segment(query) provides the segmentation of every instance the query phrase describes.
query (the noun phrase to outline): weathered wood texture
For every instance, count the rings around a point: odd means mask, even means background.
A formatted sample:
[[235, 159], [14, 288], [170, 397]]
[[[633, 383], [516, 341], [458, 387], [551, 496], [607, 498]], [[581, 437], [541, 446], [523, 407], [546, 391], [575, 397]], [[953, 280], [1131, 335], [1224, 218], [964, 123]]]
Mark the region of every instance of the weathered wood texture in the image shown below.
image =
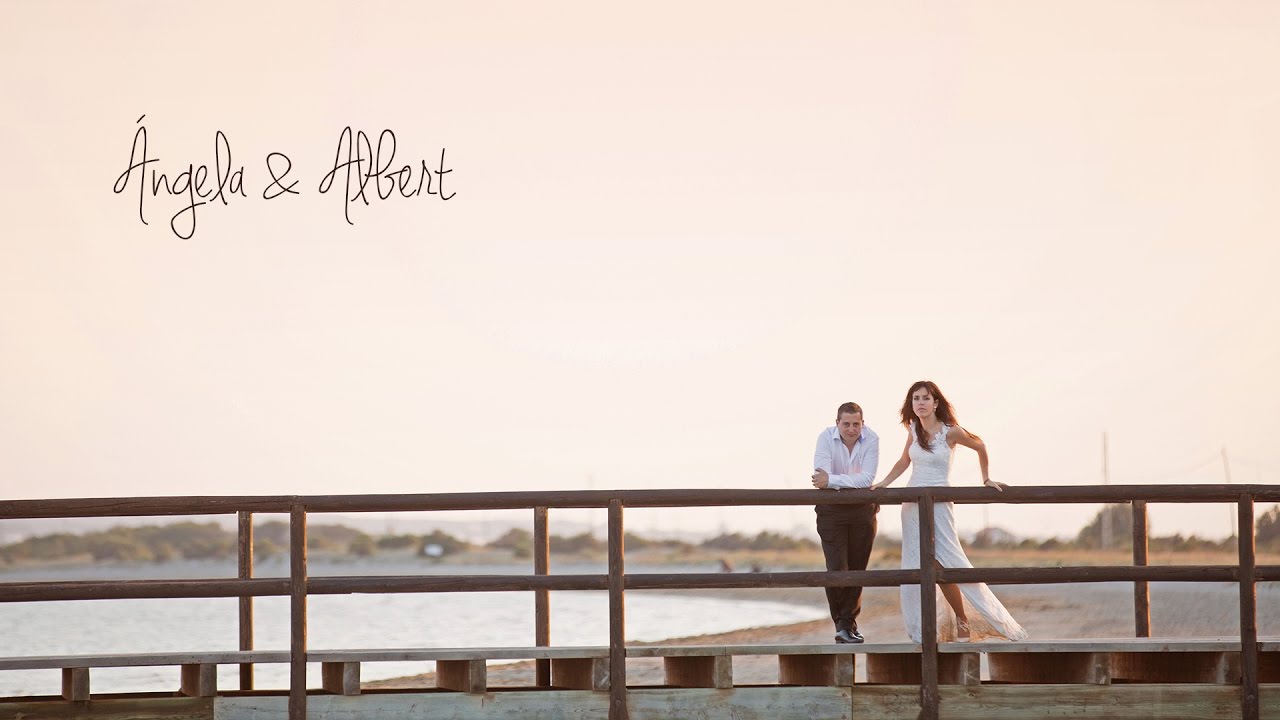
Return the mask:
[[[1234, 720], [1240, 719], [1239, 688], [1220, 685], [983, 685], [974, 687], [940, 686], [940, 716], [949, 720], [1026, 720], [1030, 718], [1076, 718], [1154, 720]], [[852, 703], [854, 716], [860, 720], [897, 720], [915, 717], [916, 686], [858, 686], [854, 688]], [[1280, 688], [1264, 688], [1262, 718], [1280, 720]]]
[[549, 576], [527, 575], [415, 575], [411, 576], [328, 576], [312, 578], [309, 584], [310, 595], [369, 593], [391, 594], [398, 593], [458, 592], [493, 592], [553, 590], [607, 590], [607, 575], [559, 575]]
[[[246, 580], [253, 577], [254, 558], [253, 553], [253, 514], [242, 510], [238, 515], [237, 538], [237, 575], [239, 579]], [[252, 651], [254, 646], [253, 597], [240, 597], [238, 604], [238, 622], [239, 650], [244, 651]], [[240, 690], [252, 690], [254, 685], [254, 669], [252, 664], [241, 664], [239, 671]]]
[[[119, 599], [289, 596], [290, 580], [277, 578], [223, 579], [36, 582], [0, 583], [0, 602], [25, 602], [97, 599]], [[607, 575], [461, 575], [463, 576], [331, 576], [312, 578], [308, 584], [310, 595], [370, 593], [489, 592], [608, 589]], [[1083, 566], [1039, 568], [948, 568], [936, 570], [939, 582], [1003, 584], [1134, 581], [1201, 582], [1234, 582], [1240, 578], [1236, 566], [1187, 566], [1169, 567]], [[628, 575], [624, 580], [625, 590], [820, 587], [862, 586], [867, 587], [895, 586], [920, 582], [919, 570], [870, 570], [831, 572], [816, 571], [739, 574], [703, 573], [661, 573]]]
[[441, 660], [436, 662], [436, 684], [438, 688], [470, 693], [484, 693], [487, 689], [487, 677], [486, 662], [482, 660], [459, 660], [447, 661]]
[[918, 656], [920, 645], [908, 642], [888, 643], [837, 644], [832, 643], [816, 644], [685, 645], [658, 645], [628, 646], [626, 656], [636, 658], [647, 657], [711, 656], [716, 655], [744, 656], [749, 655], [858, 655], [876, 653], [914, 653]]
[[1240, 530], [1238, 537], [1240, 586], [1239, 590], [1241, 651], [1239, 664], [1241, 676], [1241, 708], [1243, 720], [1258, 720], [1260, 712], [1258, 690], [1257, 589], [1256, 585], [1255, 524], [1253, 497], [1243, 493], [1239, 498], [1237, 522]]
[[308, 662], [398, 662], [456, 660], [498, 660], [576, 658], [608, 658], [610, 649], [606, 646], [562, 646], [558, 647], [520, 647], [412, 648], [345, 650], [317, 650], [307, 652]]
[[713, 656], [673, 656], [664, 658], [664, 684], [673, 687], [696, 688], [729, 688], [733, 687], [732, 657], [727, 655]]
[[778, 684], [785, 685], [828, 687], [846, 687], [853, 685], [853, 656], [845, 654], [837, 655], [792, 655], [780, 654], [778, 658], [779, 676]]
[[209, 664], [186, 664], [181, 666], [180, 675], [180, 691], [182, 695], [193, 697], [212, 697], [217, 695], [217, 666]]
[[552, 686], [563, 689], [592, 690], [606, 690], [610, 688], [610, 662], [608, 658], [553, 658], [551, 664]]
[[350, 662], [324, 662], [322, 666], [322, 687], [327, 692], [344, 695], [356, 695], [360, 693], [360, 663]]
[[852, 720], [851, 688], [845, 687], [788, 687], [763, 686], [726, 689], [637, 689], [630, 692], [631, 717], [638, 720]]
[[[987, 685], [976, 687], [940, 686], [940, 716], [957, 720], [1009, 720], [1036, 717], [1067, 718], [1168, 718], [1219, 720], [1240, 718], [1239, 688], [1225, 685], [1170, 684], [1089, 686], [1039, 685]], [[632, 715], [639, 720], [685, 718], [739, 720], [802, 718], [914, 719], [919, 711], [917, 686], [858, 685], [853, 688], [757, 687], [728, 689], [632, 689], [629, 699]], [[445, 692], [411, 693], [368, 693], [360, 696], [310, 695], [307, 703], [313, 720], [396, 720], [413, 716], [459, 720], [507, 720], [549, 718], [605, 720], [609, 695], [600, 692], [539, 690], [468, 694]], [[0, 701], [0, 720], [214, 720], [216, 706], [217, 720], [286, 720], [288, 701], [286, 696], [253, 695], [211, 698], [179, 698], [165, 697], [97, 699], [80, 705], [59, 700]], [[1260, 718], [1280, 720], [1280, 685], [1260, 686]]]
[[121, 667], [174, 666], [186, 664], [231, 664], [247, 662], [266, 663], [288, 662], [289, 653], [281, 651], [256, 651], [245, 653], [234, 651], [217, 652], [155, 653], [144, 653], [109, 655], [103, 654], [54, 656], [20, 656], [0, 659], [0, 670], [52, 669], [72, 667]]
[[290, 649], [289, 720], [306, 720], [307, 707], [306, 699], [307, 625], [307, 513], [301, 505], [293, 505], [290, 514]]
[[920, 563], [921, 573], [920, 585], [922, 642], [920, 684], [920, 720], [937, 720], [939, 711], [938, 656], [936, 589], [938, 576], [935, 549], [935, 503], [932, 495], [924, 494], [919, 504]]
[[[919, 653], [883, 653], [866, 655], [867, 682], [873, 684], [907, 684], [918, 685], [920, 681], [921, 663]], [[938, 684], [965, 685], [975, 685], [980, 683], [980, 655], [976, 653], [948, 653], [939, 655], [938, 672]]]
[[833, 587], [857, 586], [870, 587], [894, 586], [919, 582], [919, 572], [915, 570], [899, 570], [834, 571], [770, 572], [744, 574], [710, 573], [657, 573], [633, 574], [626, 577], [625, 587], [629, 590], [641, 590], [687, 588], [709, 588], [713, 589], [740, 588]]
[[1238, 567], [1229, 565], [1214, 566], [1149, 566], [1143, 567], [1121, 566], [1075, 566], [1028, 568], [945, 568], [938, 570], [938, 581], [948, 583], [1020, 584], [1033, 583], [1137, 581], [1194, 582], [1227, 582], [1238, 581]]
[[0, 720], [213, 720], [215, 698], [162, 697], [96, 698], [86, 703], [70, 703], [63, 700], [24, 700], [0, 702]]
[[1181, 652], [1226, 652], [1239, 650], [1239, 640], [1234, 638], [1090, 638], [1086, 639], [1035, 640], [1013, 642], [998, 640], [989, 640], [970, 642], [950, 642], [939, 645], [942, 652], [974, 652], [1010, 654], [1076, 652], [1144, 652], [1148, 653]]
[[91, 498], [0, 501], [0, 519], [231, 514], [240, 511], [283, 514], [299, 503], [313, 512], [369, 512], [551, 508], [605, 508], [615, 498], [630, 507], [683, 507], [801, 505], [855, 505], [873, 502], [884, 505], [918, 502], [927, 490], [938, 501], [965, 503], [999, 502], [1003, 504], [1046, 503], [1122, 503], [1136, 500], [1180, 503], [1235, 502], [1242, 493], [1252, 496], [1255, 502], [1280, 502], [1280, 487], [1273, 485], [1203, 485], [1013, 486], [996, 496], [987, 488], [966, 487], [944, 488], [893, 488], [877, 491], [848, 490], [840, 493], [811, 490], [691, 489], [487, 492], [422, 494], [299, 496], [216, 496]]
[[1259, 683], [1280, 683], [1280, 652], [1270, 651], [1272, 652], [1260, 652], [1259, 657]]
[[1121, 653], [1111, 653], [1111, 682], [1157, 683], [1210, 683], [1240, 685], [1241, 677], [1239, 652], [1122, 653]]
[[62, 697], [68, 701], [77, 702], [84, 702], [90, 700], [90, 668], [63, 668], [62, 673]]
[[1000, 683], [1041, 684], [1108, 684], [1111, 679], [1111, 653], [1064, 652], [1052, 654], [1026, 653], [993, 653], [988, 655], [988, 671], [991, 682]]
[[[441, 720], [606, 720], [608, 712], [608, 694], [588, 691], [539, 690], [474, 693], [439, 692], [431, 693], [365, 693], [359, 696], [313, 695], [308, 697], [308, 713], [311, 720], [407, 720], [419, 718]], [[282, 697], [219, 697], [216, 702], [216, 720], [288, 720], [287, 704]]]
[[[544, 507], [534, 508], [533, 557], [535, 575], [544, 576], [549, 574], [550, 555], [549, 546], [548, 508]], [[535, 646], [550, 646], [550, 593], [546, 590], [538, 590], [534, 592], [535, 606]], [[550, 660], [540, 659], [536, 661], [535, 684], [541, 687], [549, 687], [551, 683], [551, 671]]]
[[258, 578], [249, 580], [229, 579], [71, 581], [0, 583], [0, 602], [35, 602], [77, 600], [195, 598], [261, 596], [283, 596], [289, 594], [289, 579]]
[[[589, 691], [536, 690], [477, 693], [371, 693], [350, 697], [330, 695], [308, 697], [309, 716], [314, 720], [397, 720], [420, 717], [436, 720], [607, 720], [609, 694]], [[638, 720], [852, 720], [850, 688], [780, 687], [767, 686], [729, 689], [633, 689], [628, 696], [629, 713]], [[242, 696], [217, 698], [217, 720], [287, 720], [286, 703], [283, 697]]]
[[[1148, 519], [1146, 502], [1140, 500], [1132, 502], [1132, 544], [1133, 564], [1137, 567], [1145, 567], [1148, 563]], [[1149, 583], [1144, 580], [1134, 581], [1135, 637], [1149, 637], [1151, 633]]]
[[608, 508], [609, 623], [610, 641], [610, 691], [609, 720], [629, 720], [629, 707], [627, 701], [625, 636], [624, 533], [623, 502], [615, 499], [610, 501]]

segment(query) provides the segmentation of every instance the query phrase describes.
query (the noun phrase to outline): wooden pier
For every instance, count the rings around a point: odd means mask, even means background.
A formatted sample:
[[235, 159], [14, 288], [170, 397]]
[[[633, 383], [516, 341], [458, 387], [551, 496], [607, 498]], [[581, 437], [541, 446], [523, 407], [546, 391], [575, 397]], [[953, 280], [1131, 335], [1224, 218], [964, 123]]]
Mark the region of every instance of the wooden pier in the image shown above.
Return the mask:
[[[61, 697], [0, 698], [0, 720], [188, 718], [192, 720], [317, 720], [394, 718], [663, 718], [967, 718], [1084, 717], [1280, 719], [1280, 639], [1257, 637], [1256, 582], [1280, 580], [1280, 566], [1257, 566], [1254, 551], [1254, 503], [1280, 501], [1280, 487], [1196, 485], [1192, 486], [1014, 487], [999, 495], [985, 488], [907, 488], [878, 491], [653, 490], [403, 495], [136, 498], [0, 501], [0, 519], [239, 514], [240, 564], [236, 579], [0, 583], [0, 602], [53, 602], [72, 599], [240, 597], [239, 651], [156, 654], [0, 657], [0, 671], [38, 669], [62, 674]], [[716, 574], [626, 574], [623, 519], [627, 507], [851, 504], [884, 503], [920, 502], [926, 520], [934, 503], [1130, 503], [1134, 514], [1133, 566], [945, 569], [932, 565], [933, 527], [921, 522], [922, 570]], [[922, 585], [924, 640], [922, 644], [625, 646], [625, 592], [696, 588], [883, 586]], [[533, 511], [535, 545], [532, 575], [308, 577], [306, 544], [309, 513], [522, 509]], [[535, 592], [535, 647], [312, 649], [306, 639], [307, 598], [322, 594], [515, 591]], [[939, 643], [932, 604], [936, 583], [1036, 584], [1110, 581], [1134, 583], [1134, 638]], [[1148, 567], [1146, 505], [1151, 502], [1233, 503], [1238, 507], [1239, 562], [1235, 565]], [[1221, 638], [1151, 638], [1148, 585], [1150, 581], [1239, 583], [1240, 635]], [[609, 572], [597, 575], [549, 575], [548, 512], [558, 508], [607, 508], [609, 521]], [[584, 590], [609, 592], [610, 643], [605, 647], [568, 647], [551, 645], [550, 593]], [[290, 577], [254, 578], [251, 553], [253, 512], [290, 514]], [[172, 666], [175, 693], [112, 695], [93, 692], [94, 669], [127, 666]], [[361, 691], [361, 666], [390, 661], [435, 662], [437, 688], [420, 691]], [[291, 616], [290, 647], [267, 650], [254, 649], [253, 597], [289, 596]], [[487, 663], [528, 658], [538, 662], [534, 688], [490, 687]], [[748, 655], [777, 657], [777, 685], [737, 685], [732, 660]], [[627, 685], [626, 658], [662, 658], [665, 683], [651, 688]], [[253, 667], [289, 663], [289, 691], [255, 690]], [[218, 688], [217, 665], [240, 666], [239, 688]], [[307, 663], [321, 665], [321, 687], [307, 687]], [[856, 655], [864, 656], [866, 682], [854, 682]]]

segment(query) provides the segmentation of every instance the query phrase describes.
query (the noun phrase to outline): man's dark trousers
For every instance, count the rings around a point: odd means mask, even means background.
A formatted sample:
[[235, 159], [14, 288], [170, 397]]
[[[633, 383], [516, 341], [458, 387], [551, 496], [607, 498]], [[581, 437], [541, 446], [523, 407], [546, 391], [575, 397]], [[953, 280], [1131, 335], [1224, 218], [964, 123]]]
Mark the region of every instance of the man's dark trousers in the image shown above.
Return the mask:
[[[815, 507], [817, 518], [817, 528], [825, 558], [827, 571], [866, 570], [877, 528], [877, 506], [873, 504], [861, 505], [819, 505]], [[857, 630], [856, 620], [861, 608], [862, 586], [826, 587], [830, 611], [837, 630]]]

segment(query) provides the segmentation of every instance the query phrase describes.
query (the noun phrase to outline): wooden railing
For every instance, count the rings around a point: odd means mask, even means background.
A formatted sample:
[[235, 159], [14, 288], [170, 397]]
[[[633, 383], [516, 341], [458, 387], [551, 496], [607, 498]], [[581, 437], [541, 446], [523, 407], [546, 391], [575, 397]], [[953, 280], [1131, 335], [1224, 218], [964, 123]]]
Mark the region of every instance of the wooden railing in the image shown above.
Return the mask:
[[[90, 599], [239, 597], [240, 650], [253, 650], [253, 597], [288, 595], [291, 601], [289, 718], [306, 719], [307, 597], [319, 594], [534, 591], [536, 645], [550, 645], [549, 591], [608, 590], [609, 597], [610, 719], [623, 720], [628, 716], [624, 632], [624, 595], [626, 590], [663, 589], [921, 585], [923, 635], [920, 697], [921, 717], [937, 718], [939, 703], [935, 586], [939, 583], [1029, 584], [1121, 581], [1134, 582], [1135, 637], [1150, 637], [1149, 581], [1240, 583], [1241, 714], [1247, 720], [1259, 717], [1256, 582], [1280, 580], [1280, 566], [1256, 566], [1253, 504], [1280, 501], [1280, 487], [1253, 485], [1011, 487], [1002, 493], [986, 488], [900, 488], [877, 491], [759, 490], [680, 490], [570, 491], [320, 496], [163, 497], [0, 501], [0, 519], [238, 514], [238, 578], [230, 579], [40, 582], [0, 582], [0, 603]], [[920, 503], [921, 569], [824, 572], [625, 574], [624, 508], [861, 504]], [[453, 575], [407, 576], [309, 577], [307, 570], [307, 520], [310, 513], [532, 509], [534, 531], [533, 576]], [[1024, 504], [1091, 503], [1130, 503], [1133, 510], [1133, 566], [975, 568], [940, 568], [935, 564], [933, 507], [938, 502]], [[1237, 565], [1147, 566], [1147, 503], [1234, 503], [1238, 505], [1239, 560]], [[549, 575], [548, 510], [564, 508], [605, 508], [608, 512], [608, 573], [603, 575]], [[290, 513], [290, 573], [288, 578], [253, 578], [252, 519], [253, 513]], [[539, 661], [535, 682], [550, 685], [549, 661]], [[253, 666], [241, 665], [241, 689], [253, 689]]]

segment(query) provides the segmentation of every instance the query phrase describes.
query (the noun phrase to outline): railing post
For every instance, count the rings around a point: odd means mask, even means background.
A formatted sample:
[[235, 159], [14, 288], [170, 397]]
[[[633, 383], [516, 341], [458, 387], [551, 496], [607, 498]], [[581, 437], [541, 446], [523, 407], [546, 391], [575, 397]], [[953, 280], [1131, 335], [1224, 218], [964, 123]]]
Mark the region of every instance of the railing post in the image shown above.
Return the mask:
[[[548, 507], [534, 507], [533, 558], [535, 575], [549, 575], [549, 565]], [[535, 594], [535, 645], [541, 647], [550, 646], [549, 611], [549, 590], [537, 590]], [[551, 660], [539, 658], [536, 662], [536, 686], [548, 688], [551, 684]]]
[[934, 498], [927, 489], [922, 495], [918, 504], [920, 535], [920, 569], [921, 619], [922, 635], [920, 717], [924, 720], [937, 720], [939, 711], [936, 581], [937, 577], [936, 568]]
[[307, 720], [307, 680], [306, 676], [307, 630], [306, 614], [307, 610], [307, 519], [305, 507], [299, 503], [292, 506], [290, 514], [290, 572], [291, 604], [290, 683], [288, 709], [288, 720]]
[[1258, 720], [1260, 712], [1258, 678], [1258, 642], [1257, 637], [1255, 532], [1253, 498], [1248, 494], [1241, 494], [1238, 503], [1239, 587], [1241, 639], [1241, 704], [1242, 720]]
[[610, 693], [609, 720], [629, 720], [629, 711], [627, 700], [626, 673], [625, 661], [626, 657], [624, 615], [624, 533], [622, 500], [614, 499], [609, 503], [608, 516], [608, 580], [610, 623], [610, 658], [609, 669]]
[[[1148, 566], [1148, 525], [1146, 501], [1134, 500], [1132, 504], [1132, 539], [1133, 565], [1139, 567]], [[1150, 619], [1150, 606], [1149, 583], [1145, 581], [1134, 581], [1135, 637], [1151, 637]]]
[[[241, 510], [238, 514], [238, 579], [249, 579], [253, 577], [253, 513]], [[254, 649], [254, 633], [253, 600], [251, 596], [239, 597], [239, 650], [250, 651]], [[244, 663], [239, 666], [240, 690], [245, 691], [254, 689], [254, 667], [252, 663]]]

